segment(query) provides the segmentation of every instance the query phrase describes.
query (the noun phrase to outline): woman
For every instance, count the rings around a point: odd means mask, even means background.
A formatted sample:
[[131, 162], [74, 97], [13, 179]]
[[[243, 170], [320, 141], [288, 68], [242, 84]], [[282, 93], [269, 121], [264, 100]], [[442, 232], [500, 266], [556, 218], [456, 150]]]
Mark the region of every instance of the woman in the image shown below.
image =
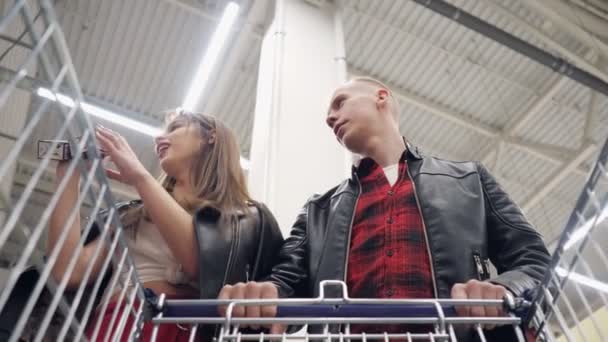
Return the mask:
[[[200, 113], [174, 112], [165, 133], [155, 139], [155, 148], [163, 174], [158, 181], [145, 169], [124, 138], [114, 131], [101, 127], [96, 128], [96, 137], [100, 147], [118, 170], [105, 169], [108, 177], [133, 186], [142, 199], [115, 206], [125, 231], [125, 238], [140, 281], [144, 286], [158, 294], [163, 293], [169, 298], [215, 298], [223, 285], [253, 279], [260, 279], [270, 272], [272, 258], [282, 243], [282, 237], [273, 216], [263, 205], [253, 202], [249, 196], [240, 163], [238, 144], [232, 132], [220, 122], [212, 117]], [[72, 208], [77, 202], [80, 176], [74, 172], [51, 218], [48, 239], [48, 250], [54, 247]], [[116, 322], [112, 328], [110, 322], [115, 310], [122, 310], [116, 303], [121, 288], [117, 288], [111, 293], [106, 292], [103, 297], [110, 296], [110, 304], [106, 312], [92, 320], [87, 329], [87, 336], [93, 340], [103, 340], [105, 336], [116, 329]], [[58, 259], [52, 271], [56, 280], [63, 277], [73, 251], [80, 238], [80, 222], [77, 218], [70, 228], [70, 233], [62, 248]], [[107, 251], [106, 243], [98, 239], [86, 245], [80, 254], [75, 269], [69, 276], [68, 286], [75, 287], [80, 285], [87, 265], [92, 261], [92, 256], [97, 244], [103, 243], [104, 256]], [[168, 341], [188, 341], [189, 326], [162, 324], [157, 340]], [[57, 183], [66, 176], [67, 163], [60, 163], [57, 168]], [[141, 337], [148, 341], [152, 328], [151, 324], [145, 323]], [[130, 316], [120, 340], [127, 340], [132, 322]], [[93, 272], [100, 273], [103, 257], [95, 258]], [[97, 222], [103, 223], [108, 215], [106, 210], [99, 215]], [[124, 274], [115, 274], [123, 283], [127, 282]], [[96, 335], [95, 324], [102, 320]]]

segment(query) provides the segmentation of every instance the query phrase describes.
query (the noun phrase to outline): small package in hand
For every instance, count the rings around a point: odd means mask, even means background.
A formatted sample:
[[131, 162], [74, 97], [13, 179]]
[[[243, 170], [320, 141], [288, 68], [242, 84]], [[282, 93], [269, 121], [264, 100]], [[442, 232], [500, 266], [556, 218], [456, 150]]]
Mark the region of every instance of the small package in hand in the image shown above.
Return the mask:
[[[50, 159], [60, 161], [70, 161], [73, 157], [72, 148], [76, 149], [76, 146], [72, 146], [69, 141], [65, 140], [38, 140], [37, 153], [38, 159], [43, 159], [47, 154], [51, 154]], [[87, 153], [86, 148], [82, 155], [83, 159], [89, 159], [90, 156]], [[103, 158], [105, 155], [101, 149], [98, 154]], [[56, 148], [52, 148], [55, 141], [57, 143], [55, 147]]]

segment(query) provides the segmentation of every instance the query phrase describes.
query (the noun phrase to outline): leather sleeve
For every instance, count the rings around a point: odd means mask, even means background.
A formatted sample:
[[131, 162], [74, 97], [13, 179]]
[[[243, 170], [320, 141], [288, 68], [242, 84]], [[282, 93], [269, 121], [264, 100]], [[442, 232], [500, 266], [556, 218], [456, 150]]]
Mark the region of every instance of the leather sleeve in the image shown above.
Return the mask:
[[267, 278], [270, 274], [276, 260], [276, 257], [283, 244], [284, 240], [277, 222], [274, 216], [264, 204], [260, 203], [256, 203], [259, 216], [258, 226], [259, 232], [259, 237], [258, 250], [256, 254], [254, 266], [252, 272], [252, 278], [256, 281]]
[[540, 234], [535, 230], [525, 217], [521, 210], [510, 198], [484, 166], [478, 163], [478, 170], [482, 184], [485, 199], [488, 236], [488, 250], [490, 259], [497, 269], [498, 276], [488, 281], [504, 286], [516, 296], [522, 296], [526, 290], [531, 290], [537, 286], [542, 279], [550, 261], [550, 256]]
[[276, 257], [283, 243], [283, 237], [272, 213], [262, 203], [254, 203], [250, 214], [239, 216], [239, 225], [232, 218], [224, 215], [217, 209], [210, 207], [201, 208], [194, 213], [194, 225], [197, 241], [199, 257], [199, 283], [200, 297], [207, 299], [216, 298], [223, 285], [253, 280], [257, 281], [264, 280], [268, 277], [276, 261]]
[[198, 208], [193, 217], [193, 221], [197, 243], [199, 256], [198, 261], [198, 282], [200, 298], [205, 299], [210, 299], [217, 298], [217, 295], [224, 283], [229, 263], [231, 259], [230, 255], [235, 233], [236, 225], [232, 224], [221, 219], [221, 212], [215, 208], [211, 207]]
[[302, 291], [305, 287], [308, 276], [307, 257], [307, 245], [308, 241], [307, 234], [307, 217], [309, 202], [301, 209], [293, 226], [290, 235], [285, 241], [277, 256], [275, 265], [270, 276], [267, 280], [273, 282], [278, 288], [280, 298], [291, 297], [303, 297], [304, 293]]

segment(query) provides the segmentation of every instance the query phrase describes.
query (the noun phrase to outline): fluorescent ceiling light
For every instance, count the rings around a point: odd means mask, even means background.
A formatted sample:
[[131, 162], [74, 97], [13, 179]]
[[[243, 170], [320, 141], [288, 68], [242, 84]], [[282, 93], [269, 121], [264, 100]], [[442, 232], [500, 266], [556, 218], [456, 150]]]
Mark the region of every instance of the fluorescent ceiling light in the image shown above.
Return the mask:
[[[136, 120], [131, 119], [125, 116], [114, 113], [94, 105], [85, 102], [81, 102], [81, 107], [83, 111], [91, 115], [117, 124], [153, 137], [157, 136], [164, 131], [160, 128], [149, 125]], [[51, 90], [44, 88], [39, 88], [36, 93], [42, 97], [59, 102], [66, 106], [71, 107], [75, 106], [73, 99], [65, 95], [58, 93], [54, 94]]]
[[574, 245], [579, 241], [584, 238], [595, 224], [599, 224], [603, 222], [608, 216], [608, 206], [599, 214], [599, 217], [596, 215], [592, 217], [588, 220], [571, 234], [569, 239], [564, 245], [563, 249], [566, 250], [570, 248]]
[[182, 107], [188, 110], [193, 110], [199, 100], [201, 95], [205, 89], [206, 84], [225, 44], [237, 16], [239, 7], [235, 2], [229, 2], [226, 7], [219, 24], [211, 39], [210, 43], [204, 56], [199, 65]]
[[[160, 135], [163, 131], [162, 129], [134, 120], [122, 115], [111, 112], [102, 108], [85, 102], [81, 102], [81, 109], [85, 112], [91, 115], [111, 122], [153, 137]], [[47, 99], [58, 102], [69, 107], [74, 107], [75, 103], [73, 99], [61, 93], [54, 93], [49, 89], [41, 87], [37, 89], [36, 94]], [[249, 170], [250, 161], [241, 156], [240, 161], [241, 167], [246, 170]]]
[[563, 277], [567, 277], [572, 280], [592, 288], [608, 293], [608, 284], [574, 272], [569, 272], [565, 269], [561, 267], [556, 267], [556, 272], [558, 276]]

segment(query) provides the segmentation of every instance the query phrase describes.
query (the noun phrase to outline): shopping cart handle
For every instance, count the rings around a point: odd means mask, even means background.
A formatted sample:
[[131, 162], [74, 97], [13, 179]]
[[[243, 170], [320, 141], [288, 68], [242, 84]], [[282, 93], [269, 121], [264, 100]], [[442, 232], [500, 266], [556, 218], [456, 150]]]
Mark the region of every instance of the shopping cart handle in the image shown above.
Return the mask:
[[[437, 317], [438, 311], [434, 305], [410, 304], [406, 305], [364, 304], [346, 304], [342, 305], [319, 305], [297, 306], [285, 306], [277, 308], [277, 316], [280, 317], [379, 317], [411, 318], [420, 317]], [[455, 316], [456, 312], [453, 306], [442, 306], [444, 316]]]
[[[436, 307], [431, 304], [360, 304], [342, 304], [338, 305], [318, 304], [281, 306], [277, 307], [277, 317], [307, 318], [320, 317], [326, 317], [330, 318], [339, 317], [388, 317], [403, 318], [426, 317], [437, 317], [438, 313]], [[163, 317], [219, 317], [217, 305], [207, 304], [185, 303], [177, 303], [166, 303], [163, 313]], [[444, 316], [449, 317], [456, 316], [456, 311], [452, 305], [442, 305]]]

